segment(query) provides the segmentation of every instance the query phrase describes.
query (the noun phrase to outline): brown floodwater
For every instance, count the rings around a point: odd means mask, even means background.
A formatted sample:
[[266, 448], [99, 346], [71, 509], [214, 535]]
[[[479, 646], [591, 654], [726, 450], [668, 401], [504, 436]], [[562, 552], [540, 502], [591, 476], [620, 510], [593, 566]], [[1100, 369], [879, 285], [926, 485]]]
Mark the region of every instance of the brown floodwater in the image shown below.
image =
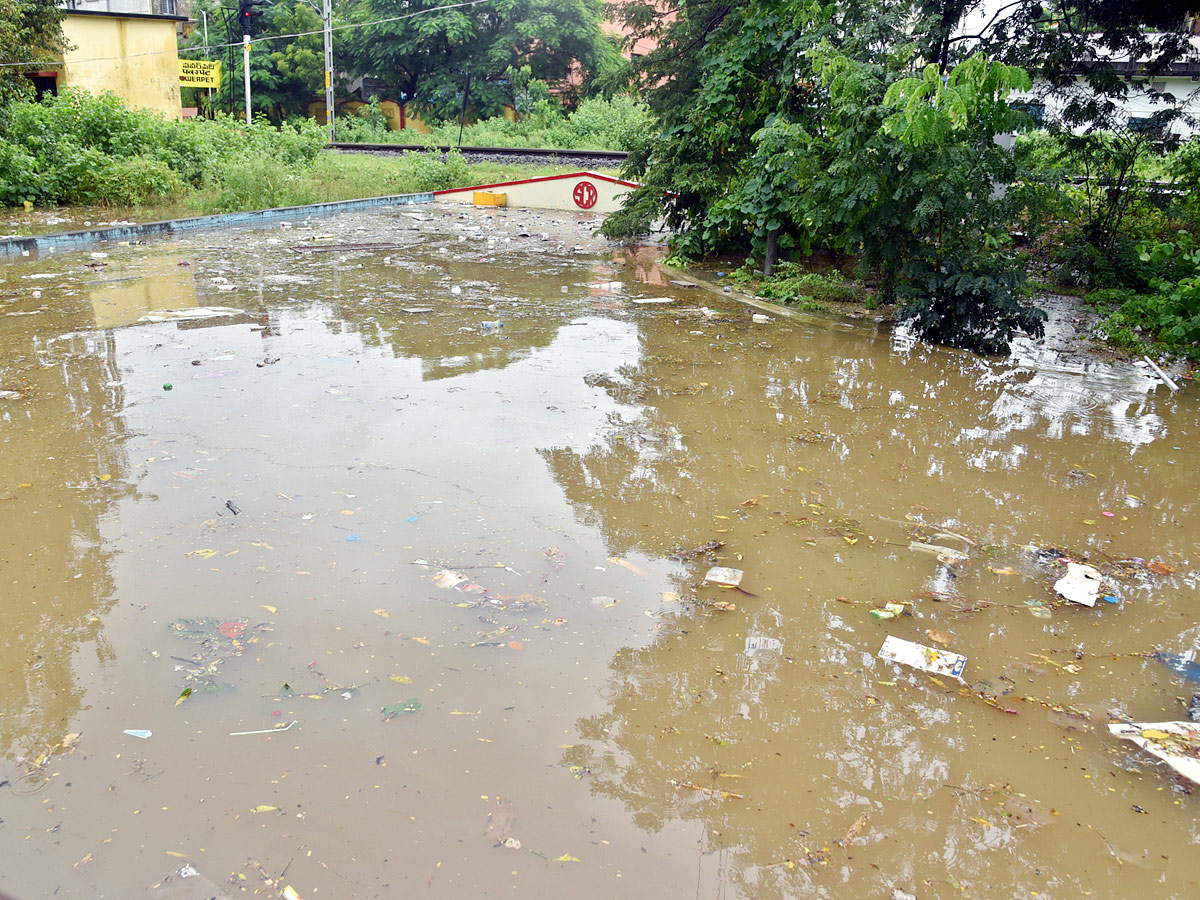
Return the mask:
[[[1190, 783], [1107, 728], [1107, 722], [1185, 720], [1194, 689], [1148, 654], [1198, 649], [1197, 388], [1172, 395], [1136, 367], [1077, 359], [1054, 337], [1000, 362], [912, 343], [875, 321], [760, 313], [721, 294], [671, 283], [652, 248], [620, 249], [593, 236], [590, 216], [429, 206], [335, 216], [302, 228], [231, 232], [23, 260], [0, 270], [0, 502], [0, 886], [18, 898], [132, 898], [188, 865], [232, 896], [439, 897], [1186, 898], [1200, 893], [1200, 806]], [[888, 634], [967, 655], [963, 684], [885, 662], [876, 655]], [[1052, 589], [1067, 557], [1099, 567], [1112, 602], [1063, 606]], [[744, 570], [739, 590], [703, 581], [712, 565]], [[887, 602], [905, 604], [894, 619], [873, 617]]]

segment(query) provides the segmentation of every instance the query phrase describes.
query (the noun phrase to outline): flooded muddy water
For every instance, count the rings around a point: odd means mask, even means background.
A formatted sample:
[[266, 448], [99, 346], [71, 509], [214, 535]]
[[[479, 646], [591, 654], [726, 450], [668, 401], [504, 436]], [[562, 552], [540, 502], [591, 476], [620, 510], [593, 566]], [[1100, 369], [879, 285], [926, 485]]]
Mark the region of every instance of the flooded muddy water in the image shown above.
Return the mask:
[[[19, 899], [167, 896], [207, 878], [228, 895], [327, 897], [1045, 898], [1195, 897], [1200, 890], [1200, 809], [1191, 784], [1133, 744], [1110, 736], [1108, 722], [1186, 720], [1194, 685], [1151, 655], [1197, 650], [1198, 404], [1191, 384], [1175, 396], [1134, 367], [1065, 359], [1050, 341], [1001, 362], [909, 343], [875, 322], [759, 314], [724, 295], [672, 283], [651, 249], [624, 250], [592, 237], [593, 217], [428, 206], [325, 218], [306, 228], [196, 234], [180, 240], [23, 260], [0, 269], [0, 432], [0, 885]], [[880, 660], [888, 635], [966, 655], [961, 682]], [[1102, 572], [1102, 598], [1092, 607], [1064, 603], [1052, 589], [1071, 559]], [[737, 589], [704, 580], [714, 565], [744, 571]]]

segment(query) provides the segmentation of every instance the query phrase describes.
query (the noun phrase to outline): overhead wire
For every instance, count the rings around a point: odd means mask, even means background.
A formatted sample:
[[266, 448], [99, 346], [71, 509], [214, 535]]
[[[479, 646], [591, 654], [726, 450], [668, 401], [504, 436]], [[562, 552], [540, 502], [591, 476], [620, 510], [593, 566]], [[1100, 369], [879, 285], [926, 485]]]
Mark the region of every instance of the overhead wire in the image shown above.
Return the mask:
[[[223, 43], [173, 50], [158, 50], [120, 56], [100, 57], [64, 60], [35, 60], [0, 63], [0, 68], [73, 65], [100, 62], [108, 62], [168, 54], [174, 51], [178, 54], [197, 52], [204, 52], [244, 46], [242, 41]], [[387, 17], [366, 22], [348, 23], [331, 27], [330, 31], [340, 31], [360, 28], [404, 20], [429, 13], [470, 7], [495, 0], [464, 0], [460, 2], [431, 7], [402, 15]], [[323, 34], [326, 29], [322, 29], [277, 35], [267, 35], [252, 39], [250, 45], [299, 37]]]

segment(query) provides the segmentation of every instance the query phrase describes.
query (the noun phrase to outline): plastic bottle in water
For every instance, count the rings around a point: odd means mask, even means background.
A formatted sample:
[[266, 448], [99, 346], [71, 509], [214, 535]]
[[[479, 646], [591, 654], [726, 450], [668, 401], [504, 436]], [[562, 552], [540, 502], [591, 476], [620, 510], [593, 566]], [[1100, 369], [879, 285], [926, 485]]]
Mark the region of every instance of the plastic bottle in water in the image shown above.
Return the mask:
[[499, 333], [504, 326], [504, 322], [500, 321], [483, 321], [481, 324], [481, 331], [484, 336], [491, 336]]

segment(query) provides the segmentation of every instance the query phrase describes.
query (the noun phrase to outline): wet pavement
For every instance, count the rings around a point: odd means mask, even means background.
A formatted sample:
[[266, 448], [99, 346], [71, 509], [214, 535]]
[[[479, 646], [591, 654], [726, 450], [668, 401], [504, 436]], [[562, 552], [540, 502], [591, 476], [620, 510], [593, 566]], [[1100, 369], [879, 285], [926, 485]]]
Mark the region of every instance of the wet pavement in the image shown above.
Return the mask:
[[[592, 236], [599, 220], [582, 214], [470, 211], [439, 204], [330, 217], [303, 228], [218, 233], [20, 261], [0, 270], [0, 407], [0, 883], [18, 898], [166, 896], [208, 878], [229, 895], [324, 897], [923, 897], [1194, 897], [1200, 888], [1200, 811], [1190, 783], [1106, 728], [1108, 721], [1187, 720], [1193, 685], [1150, 655], [1196, 651], [1197, 443], [1200, 409], [1193, 385], [1174, 396], [1136, 367], [1063, 357], [1050, 345], [1022, 345], [1013, 361], [993, 361], [913, 343], [873, 321], [774, 315], [678, 283], [656, 266], [657, 249], [624, 250]], [[876, 658], [888, 634], [967, 656], [961, 682]], [[1094, 608], [1063, 603], [1052, 588], [1069, 559], [1097, 567], [1106, 581]], [[713, 565], [744, 571], [737, 588], [703, 580]]]

